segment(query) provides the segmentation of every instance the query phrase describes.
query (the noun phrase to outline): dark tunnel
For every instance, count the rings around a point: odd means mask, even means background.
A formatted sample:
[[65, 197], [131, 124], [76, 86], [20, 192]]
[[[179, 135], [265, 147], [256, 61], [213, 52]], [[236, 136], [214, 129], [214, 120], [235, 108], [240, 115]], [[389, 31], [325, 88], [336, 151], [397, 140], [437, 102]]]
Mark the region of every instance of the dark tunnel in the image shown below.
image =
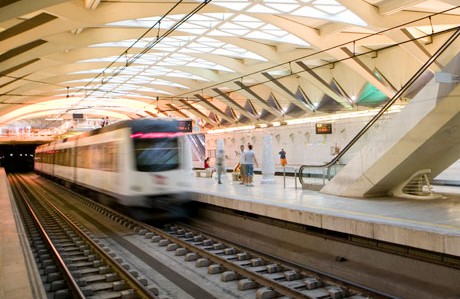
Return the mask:
[[38, 144], [7, 144], [0, 144], [0, 167], [3, 167], [7, 173], [23, 173], [32, 172], [34, 169], [34, 151], [37, 145]]

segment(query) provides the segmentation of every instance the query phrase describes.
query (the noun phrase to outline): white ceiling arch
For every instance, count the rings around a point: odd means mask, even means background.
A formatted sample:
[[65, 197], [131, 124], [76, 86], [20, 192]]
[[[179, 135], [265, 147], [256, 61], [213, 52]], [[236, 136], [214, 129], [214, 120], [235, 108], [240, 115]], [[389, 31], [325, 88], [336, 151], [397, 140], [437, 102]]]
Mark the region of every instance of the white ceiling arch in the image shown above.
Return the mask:
[[[93, 118], [110, 114], [114, 119], [165, 116], [182, 117], [187, 116], [210, 128], [279, 121], [320, 112], [315, 110], [327, 97], [337, 102], [340, 109], [359, 108], [359, 102], [354, 102], [355, 91], [369, 83], [389, 98], [442, 43], [444, 31], [460, 26], [460, 10], [456, 1], [448, 0], [404, 1], [382, 0], [283, 0], [257, 1], [237, 0], [139, 1], [85, 0], [16, 0], [3, 5], [0, 20], [0, 127], [18, 121], [35, 121], [56, 115], [70, 120], [74, 111], [82, 111]], [[404, 73], [385, 66], [398, 64], [404, 67]], [[385, 77], [385, 81], [377, 75], [376, 71]], [[337, 112], [325, 109], [322, 113]]]

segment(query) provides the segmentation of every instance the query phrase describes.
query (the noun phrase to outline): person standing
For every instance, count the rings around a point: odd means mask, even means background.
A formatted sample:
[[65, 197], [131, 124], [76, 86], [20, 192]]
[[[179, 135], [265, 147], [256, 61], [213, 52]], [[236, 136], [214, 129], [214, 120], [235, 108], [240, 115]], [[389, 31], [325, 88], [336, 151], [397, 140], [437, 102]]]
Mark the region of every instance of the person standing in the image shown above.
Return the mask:
[[246, 165], [244, 157], [244, 144], [240, 145], [240, 153], [236, 152], [237, 155], [239, 155], [239, 164], [241, 179], [242, 180], [240, 183], [241, 185], [245, 183], [247, 175], [245, 174], [247, 173], [246, 169]]
[[258, 163], [255, 157], [255, 154], [253, 150], [253, 146], [252, 145], [248, 145], [248, 149], [244, 151], [243, 156], [246, 164], [246, 181], [242, 181], [248, 186], [253, 186], [254, 166], [255, 164], [258, 168]]
[[282, 149], [279, 153], [280, 157], [280, 163], [283, 167], [287, 165], [286, 153], [283, 148]]

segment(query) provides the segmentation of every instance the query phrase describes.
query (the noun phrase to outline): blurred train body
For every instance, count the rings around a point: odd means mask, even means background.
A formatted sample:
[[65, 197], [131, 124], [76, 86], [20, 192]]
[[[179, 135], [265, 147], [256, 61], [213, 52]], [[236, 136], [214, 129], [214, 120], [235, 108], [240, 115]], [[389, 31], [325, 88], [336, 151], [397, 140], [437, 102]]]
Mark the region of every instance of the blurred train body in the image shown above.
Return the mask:
[[120, 122], [73, 137], [42, 145], [36, 148], [34, 169], [37, 173], [52, 177], [62, 181], [68, 186], [77, 185], [97, 192], [100, 201], [106, 204], [117, 204], [125, 207], [142, 208], [156, 208], [167, 210], [186, 205], [189, 200], [186, 190], [189, 185], [185, 169], [186, 157], [183, 134], [181, 130], [181, 122], [173, 119], [144, 119]]

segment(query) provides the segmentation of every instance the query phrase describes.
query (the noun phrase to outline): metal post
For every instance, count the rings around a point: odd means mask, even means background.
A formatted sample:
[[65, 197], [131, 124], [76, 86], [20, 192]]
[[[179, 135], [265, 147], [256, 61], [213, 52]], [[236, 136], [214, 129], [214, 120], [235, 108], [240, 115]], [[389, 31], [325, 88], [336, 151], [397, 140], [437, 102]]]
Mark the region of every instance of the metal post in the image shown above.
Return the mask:
[[325, 167], [322, 167], [322, 173], [323, 187], [325, 184], [325, 175], [324, 170], [325, 172]]
[[285, 175], [285, 166], [283, 166], [283, 187], [286, 188], [286, 185], [285, 180], [286, 182]]
[[295, 189], [297, 189], [297, 170], [295, 166], [294, 169], [294, 173], [295, 185]]

